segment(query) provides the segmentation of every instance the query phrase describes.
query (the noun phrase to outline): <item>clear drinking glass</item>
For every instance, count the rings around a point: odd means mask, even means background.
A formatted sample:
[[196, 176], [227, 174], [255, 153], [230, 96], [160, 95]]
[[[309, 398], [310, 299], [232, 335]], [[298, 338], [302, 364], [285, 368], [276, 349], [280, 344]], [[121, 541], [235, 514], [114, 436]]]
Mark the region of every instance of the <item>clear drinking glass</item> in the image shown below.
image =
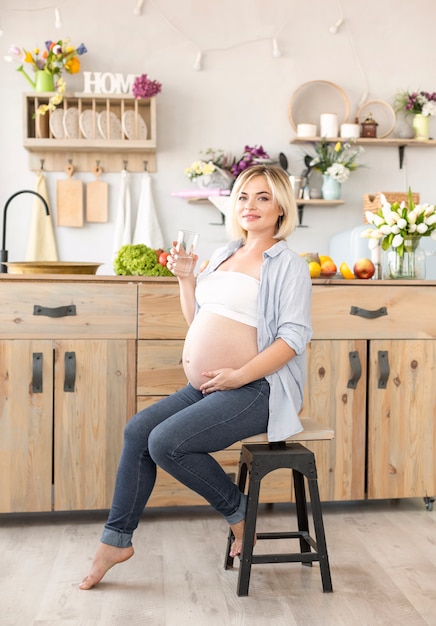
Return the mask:
[[195, 252], [199, 235], [197, 232], [185, 230], [179, 230], [178, 233], [176, 249], [177, 251], [177, 257], [175, 265], [176, 275], [181, 276], [187, 276], [190, 274], [195, 263]]

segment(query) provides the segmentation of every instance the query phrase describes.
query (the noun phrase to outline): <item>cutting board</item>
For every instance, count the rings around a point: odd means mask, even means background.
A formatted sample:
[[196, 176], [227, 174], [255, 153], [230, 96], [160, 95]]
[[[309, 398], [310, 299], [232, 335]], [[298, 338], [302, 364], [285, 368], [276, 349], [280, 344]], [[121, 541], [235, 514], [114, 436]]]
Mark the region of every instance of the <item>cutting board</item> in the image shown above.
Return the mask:
[[84, 221], [83, 186], [82, 180], [73, 180], [74, 168], [70, 163], [65, 169], [69, 179], [57, 181], [57, 225], [71, 227], [83, 227]]
[[87, 184], [86, 189], [86, 222], [94, 222], [103, 223], [108, 221], [108, 183], [100, 180], [99, 177], [103, 171], [101, 167], [96, 166], [93, 171], [97, 179]]

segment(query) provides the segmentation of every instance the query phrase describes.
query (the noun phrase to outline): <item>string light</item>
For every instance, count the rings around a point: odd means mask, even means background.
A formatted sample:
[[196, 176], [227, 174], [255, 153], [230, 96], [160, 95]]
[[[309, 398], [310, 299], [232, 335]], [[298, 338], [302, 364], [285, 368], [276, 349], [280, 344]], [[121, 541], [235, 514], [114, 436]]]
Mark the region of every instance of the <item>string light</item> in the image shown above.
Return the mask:
[[273, 57], [277, 58], [281, 57], [281, 52], [278, 46], [278, 43], [276, 38], [274, 37], [272, 41], [273, 46], [272, 51], [272, 53]]
[[343, 11], [341, 3], [341, 0], [337, 0], [338, 12], [339, 16], [337, 20], [329, 29], [330, 34], [337, 34], [338, 31], [340, 27], [344, 22], [344, 18]]
[[142, 9], [144, 4], [144, 0], [138, 0], [137, 3], [136, 7], [134, 8], [133, 13], [136, 16], [140, 16], [142, 13]]
[[[22, 9], [19, 8], [15, 9], [10, 9], [4, 12], [5, 14], [14, 13], [24, 13], [45, 11], [54, 9], [55, 17], [55, 28], [58, 29], [62, 28], [63, 24], [59, 8], [53, 4], [41, 7], [37, 7]], [[4, 36], [4, 30], [0, 27], [0, 37]], [[63, 4], [64, 0], [58, 0], [58, 4]]]
[[58, 8], [55, 8], [55, 28], [58, 29], [62, 28], [63, 24], [63, 21], [62, 23], [60, 12]]
[[193, 66], [193, 70], [196, 71], [201, 71], [202, 69], [202, 63], [203, 53], [200, 51], [199, 51], [196, 56]]
[[336, 23], [329, 28], [329, 32], [332, 34], [336, 34], [338, 31], [340, 26], [343, 24], [344, 20], [341, 16], [336, 22]]

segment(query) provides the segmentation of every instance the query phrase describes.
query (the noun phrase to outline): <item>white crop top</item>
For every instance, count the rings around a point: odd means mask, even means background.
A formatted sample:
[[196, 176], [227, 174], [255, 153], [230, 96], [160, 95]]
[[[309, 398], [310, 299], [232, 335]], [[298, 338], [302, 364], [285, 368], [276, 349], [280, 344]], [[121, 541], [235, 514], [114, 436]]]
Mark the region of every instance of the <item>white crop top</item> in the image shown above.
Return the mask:
[[216, 271], [204, 277], [197, 285], [195, 294], [200, 310], [205, 310], [254, 327], [257, 327], [257, 301], [260, 281], [244, 273], [225, 271]]

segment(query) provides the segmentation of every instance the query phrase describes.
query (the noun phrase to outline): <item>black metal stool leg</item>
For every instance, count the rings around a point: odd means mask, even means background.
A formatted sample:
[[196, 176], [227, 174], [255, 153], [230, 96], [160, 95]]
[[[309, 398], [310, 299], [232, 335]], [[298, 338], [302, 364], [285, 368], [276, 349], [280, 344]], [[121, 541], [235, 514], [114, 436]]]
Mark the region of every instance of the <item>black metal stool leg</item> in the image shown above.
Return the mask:
[[[308, 516], [306, 495], [304, 481], [304, 475], [297, 470], [292, 470], [296, 505], [297, 520], [298, 524], [300, 548], [301, 553], [310, 552], [311, 548], [309, 543], [306, 539], [309, 535], [309, 525]], [[308, 562], [303, 561], [302, 564], [309, 567], [312, 567], [312, 561]]]
[[323, 589], [324, 592], [333, 592], [331, 577], [328, 555], [327, 550], [322, 513], [317, 480], [312, 479], [308, 479], [308, 483], [311, 502], [313, 521], [319, 559], [321, 576]]
[[256, 532], [256, 526], [258, 505], [260, 489], [260, 481], [253, 480], [252, 476], [249, 483], [247, 507], [245, 521], [245, 526], [239, 570], [238, 578], [237, 593], [238, 596], [248, 596], [249, 584], [253, 559], [253, 554]]
[[[234, 557], [230, 557], [230, 549], [232, 544], [234, 540], [233, 530], [229, 529], [224, 567], [224, 569], [228, 569], [233, 567], [234, 561]], [[246, 482], [248, 470], [247, 464], [241, 461], [239, 471], [238, 480], [237, 484], [242, 494], [243, 492], [244, 494]]]

